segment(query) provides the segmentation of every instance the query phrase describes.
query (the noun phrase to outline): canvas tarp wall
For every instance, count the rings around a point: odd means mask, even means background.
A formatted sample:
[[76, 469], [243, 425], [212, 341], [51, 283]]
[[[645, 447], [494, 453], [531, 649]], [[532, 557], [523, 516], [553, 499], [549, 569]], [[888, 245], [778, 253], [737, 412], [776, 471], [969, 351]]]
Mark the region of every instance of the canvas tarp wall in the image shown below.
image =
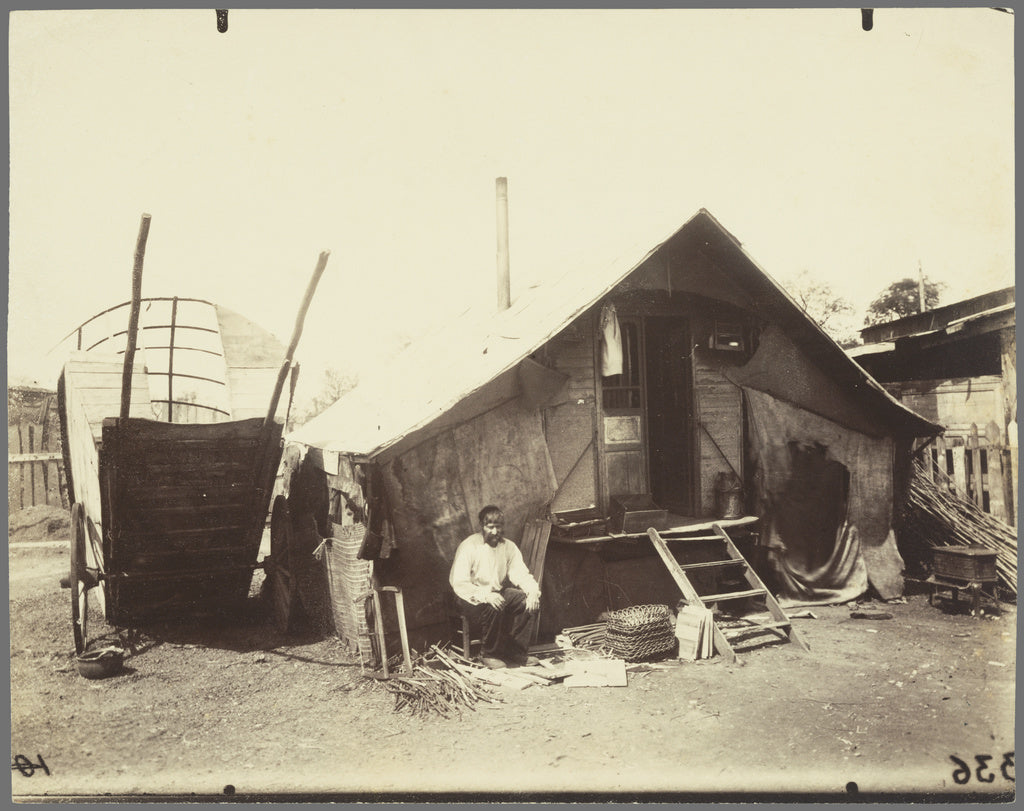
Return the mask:
[[745, 389], [750, 430], [749, 440], [762, 523], [762, 543], [777, 551], [769, 557], [783, 595], [804, 602], [841, 602], [861, 595], [870, 583], [884, 599], [901, 595], [903, 562], [897, 549], [893, 528], [893, 474], [895, 443], [864, 418], [826, 376], [813, 366], [781, 332], [770, 327], [763, 335], [757, 351], [745, 367], [729, 371], [729, 378]]
[[397, 553], [378, 561], [375, 570], [384, 582], [403, 587], [409, 629], [424, 628], [444, 621], [444, 599], [450, 565], [459, 542], [478, 529], [477, 513], [484, 505], [496, 501], [506, 513], [505, 535], [518, 543], [527, 518], [539, 513], [552, 496], [556, 483], [547, 450], [539, 410], [528, 408], [517, 398], [445, 431], [382, 465], [383, 479], [391, 509]]

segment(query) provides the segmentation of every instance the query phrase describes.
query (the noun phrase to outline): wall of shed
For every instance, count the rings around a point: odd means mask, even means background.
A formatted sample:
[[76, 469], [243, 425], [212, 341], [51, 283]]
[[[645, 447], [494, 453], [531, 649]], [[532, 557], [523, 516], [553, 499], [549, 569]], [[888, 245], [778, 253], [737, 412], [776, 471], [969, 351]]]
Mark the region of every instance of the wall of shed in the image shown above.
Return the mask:
[[969, 378], [956, 379], [904, 381], [886, 384], [886, 388], [902, 402], [927, 419], [945, 426], [947, 439], [958, 438], [961, 444], [971, 433], [971, 426], [976, 425], [984, 436], [986, 427], [991, 421], [998, 427], [1000, 436], [1005, 436], [1005, 425], [1003, 383], [998, 376], [987, 375]]
[[1016, 377], [1016, 341], [1015, 328], [1000, 330], [1000, 347], [1001, 365], [1005, 403], [1004, 407], [1005, 421], [1007, 425], [1017, 422], [1017, 405], [1016, 398], [1017, 394]]
[[558, 484], [551, 508], [553, 512], [589, 507], [598, 504], [595, 377], [594, 319], [588, 315], [579, 319], [548, 343], [544, 352], [547, 365], [569, 376], [566, 399], [543, 410], [545, 436], [555, 478]]
[[[697, 454], [699, 458], [699, 497], [700, 517], [712, 516], [715, 512], [715, 482], [719, 473], [735, 473], [741, 482], [744, 476], [743, 461], [744, 423], [742, 389], [726, 377], [724, 370], [740, 366], [747, 357], [746, 353], [711, 352], [703, 346], [694, 351], [694, 375]], [[699, 325], [699, 334], [707, 333], [708, 325]]]

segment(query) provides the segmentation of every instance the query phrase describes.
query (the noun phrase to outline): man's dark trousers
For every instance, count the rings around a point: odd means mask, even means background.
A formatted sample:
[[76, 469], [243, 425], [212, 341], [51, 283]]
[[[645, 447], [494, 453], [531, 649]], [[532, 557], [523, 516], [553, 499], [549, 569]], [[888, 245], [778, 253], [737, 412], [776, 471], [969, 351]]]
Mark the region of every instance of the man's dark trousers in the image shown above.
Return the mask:
[[461, 598], [457, 598], [461, 609], [470, 622], [472, 628], [480, 630], [482, 643], [481, 656], [501, 659], [515, 663], [523, 663], [526, 659], [528, 650], [530, 633], [530, 620], [536, 613], [527, 611], [525, 606], [526, 596], [522, 590], [512, 586], [506, 586], [500, 592], [506, 603], [499, 610], [487, 604], [471, 604]]

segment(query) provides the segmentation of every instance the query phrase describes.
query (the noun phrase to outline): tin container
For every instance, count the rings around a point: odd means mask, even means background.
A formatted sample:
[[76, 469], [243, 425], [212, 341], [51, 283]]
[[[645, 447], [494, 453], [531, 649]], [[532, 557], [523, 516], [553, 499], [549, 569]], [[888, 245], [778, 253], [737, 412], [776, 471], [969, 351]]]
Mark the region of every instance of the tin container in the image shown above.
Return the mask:
[[993, 551], [981, 546], [946, 546], [933, 549], [933, 573], [937, 576], [968, 581], [987, 582], [997, 581], [998, 577], [996, 567], [997, 552]]

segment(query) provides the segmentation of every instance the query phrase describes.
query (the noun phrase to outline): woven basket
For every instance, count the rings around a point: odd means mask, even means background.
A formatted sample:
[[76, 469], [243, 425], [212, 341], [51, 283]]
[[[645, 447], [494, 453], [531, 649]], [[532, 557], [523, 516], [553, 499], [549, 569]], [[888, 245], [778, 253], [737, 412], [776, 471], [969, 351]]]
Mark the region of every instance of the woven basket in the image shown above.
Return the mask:
[[671, 651], [676, 643], [670, 608], [664, 605], [639, 605], [608, 613], [605, 643], [613, 654], [627, 661], [636, 661]]
[[365, 616], [364, 601], [371, 588], [370, 581], [373, 566], [370, 561], [359, 560], [357, 556], [365, 533], [365, 526], [361, 524], [345, 525], [331, 523], [332, 541], [326, 545], [325, 554], [329, 580], [332, 612], [337, 636], [353, 653], [362, 652], [371, 656], [370, 635]]

